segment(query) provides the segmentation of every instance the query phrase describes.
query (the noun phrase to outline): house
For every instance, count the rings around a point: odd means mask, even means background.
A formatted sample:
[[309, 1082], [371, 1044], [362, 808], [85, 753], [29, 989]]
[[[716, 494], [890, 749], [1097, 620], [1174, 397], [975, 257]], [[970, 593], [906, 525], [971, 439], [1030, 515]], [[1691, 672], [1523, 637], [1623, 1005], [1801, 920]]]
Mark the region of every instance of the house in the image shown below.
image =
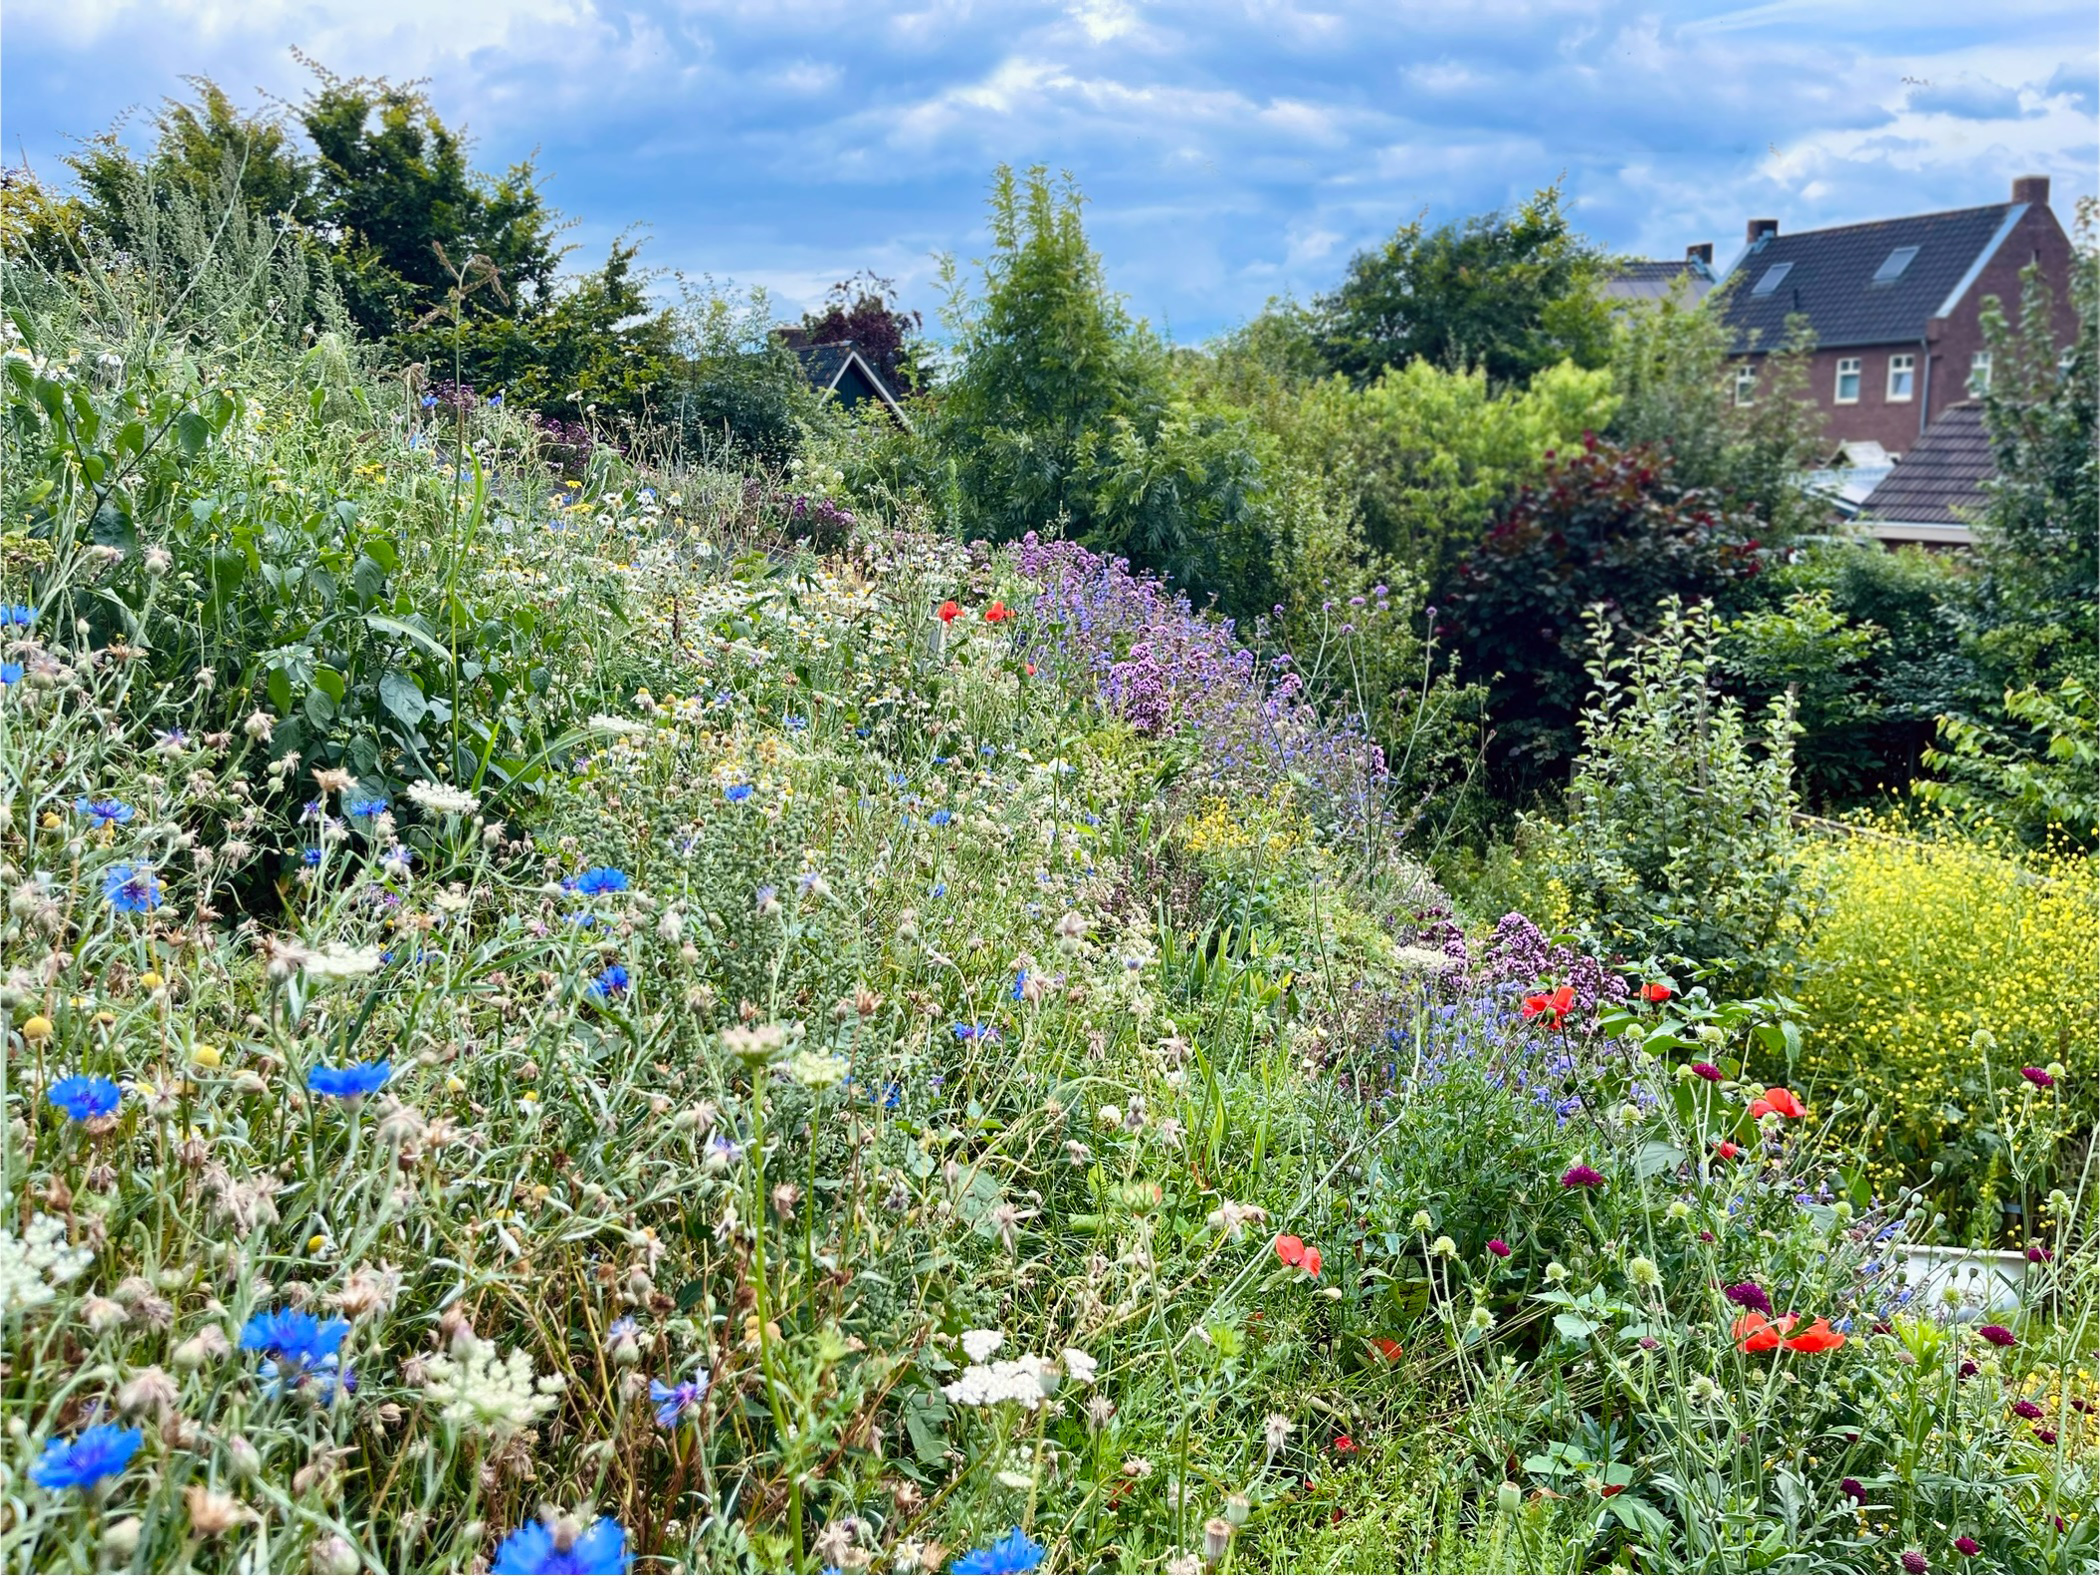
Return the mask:
[[843, 407], [851, 409], [868, 400], [878, 401], [900, 425], [909, 431], [910, 423], [892, 392], [854, 344], [842, 342], [827, 344], [789, 347], [802, 367], [805, 378], [820, 392], [836, 398]]
[[2010, 202], [1784, 235], [1775, 219], [1749, 220], [1745, 248], [1725, 276], [1724, 319], [1735, 335], [1737, 403], [1755, 402], [1759, 365], [1785, 340], [1789, 316], [1801, 314], [1814, 334], [1808, 390], [1824, 414], [1826, 435], [1835, 442], [1873, 441], [1898, 458], [1907, 453], [1944, 413], [1988, 385], [1991, 365], [1980, 322], [1984, 298], [1996, 296], [2010, 319], [2018, 318], [2022, 271], [2034, 263], [2054, 291], [2060, 341], [2068, 346], [2076, 333], [2070, 240], [2049, 206], [2049, 179], [2025, 175], [2012, 182]]
[[1688, 247], [1684, 261], [1635, 259], [1624, 259], [1614, 264], [1600, 284], [1598, 293], [1616, 312], [1647, 302], [1664, 300], [1681, 290], [1684, 303], [1688, 305], [1701, 299], [1715, 284], [1712, 243], [1700, 243]]
[[1860, 505], [1857, 521], [1867, 534], [1891, 546], [1915, 544], [1931, 547], [1967, 547], [1973, 540], [1972, 526], [1988, 504], [1983, 486], [1995, 472], [1995, 461], [1979, 401], [1958, 402], [1945, 408], [1903, 460], [1888, 471]]

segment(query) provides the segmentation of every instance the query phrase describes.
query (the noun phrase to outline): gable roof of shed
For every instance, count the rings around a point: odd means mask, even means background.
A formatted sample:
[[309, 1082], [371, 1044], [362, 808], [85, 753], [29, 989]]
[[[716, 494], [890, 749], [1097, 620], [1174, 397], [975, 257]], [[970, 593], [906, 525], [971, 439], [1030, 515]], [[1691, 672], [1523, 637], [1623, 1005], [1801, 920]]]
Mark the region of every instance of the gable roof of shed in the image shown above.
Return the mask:
[[1995, 460], [1980, 404], [1972, 401], [1949, 406], [1863, 502], [1860, 518], [1918, 524], [1969, 526], [1981, 515], [1988, 501], [1982, 485], [1995, 474]]
[[[2027, 208], [2025, 203], [1998, 204], [1762, 238], [1748, 246], [1723, 281], [1734, 285], [1724, 311], [1738, 351], [1774, 349], [1784, 340], [1786, 317], [1797, 312], [1807, 315], [1820, 348], [1919, 341], [1930, 318], [1950, 312]], [[1873, 277], [1895, 251], [1915, 246], [1916, 254], [1897, 278], [1877, 285]], [[1779, 285], [1766, 296], [1753, 294], [1758, 283], [1780, 265], [1789, 265]]]

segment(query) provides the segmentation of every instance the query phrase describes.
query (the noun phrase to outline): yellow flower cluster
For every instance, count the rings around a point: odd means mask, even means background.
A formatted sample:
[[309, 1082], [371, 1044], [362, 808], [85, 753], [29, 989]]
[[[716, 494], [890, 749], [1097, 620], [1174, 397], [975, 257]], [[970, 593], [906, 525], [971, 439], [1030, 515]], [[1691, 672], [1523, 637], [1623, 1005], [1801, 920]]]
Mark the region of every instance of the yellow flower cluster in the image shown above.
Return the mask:
[[2100, 1040], [2100, 884], [2090, 855], [2000, 853], [1957, 837], [1924, 835], [1907, 826], [1866, 827], [1827, 846], [1817, 862], [1832, 905], [1806, 946], [1794, 989], [1812, 1022], [1808, 1069], [1822, 1087], [1864, 1095], [1878, 1102], [1882, 1122], [1923, 1154], [1964, 1117], [1991, 1119], [1976, 1103], [1986, 1086], [2011, 1102], [2036, 1094], [2019, 1076], [2021, 1066], [2066, 1065], [2072, 1087], [2057, 1086], [2054, 1099], [2089, 1099]]
[[1180, 825], [1175, 836], [1188, 851], [1198, 854], [1246, 853], [1258, 849], [1270, 856], [1280, 856], [1306, 842], [1310, 828], [1287, 788], [1279, 786], [1264, 799], [1235, 799], [1222, 794], [1209, 795]]

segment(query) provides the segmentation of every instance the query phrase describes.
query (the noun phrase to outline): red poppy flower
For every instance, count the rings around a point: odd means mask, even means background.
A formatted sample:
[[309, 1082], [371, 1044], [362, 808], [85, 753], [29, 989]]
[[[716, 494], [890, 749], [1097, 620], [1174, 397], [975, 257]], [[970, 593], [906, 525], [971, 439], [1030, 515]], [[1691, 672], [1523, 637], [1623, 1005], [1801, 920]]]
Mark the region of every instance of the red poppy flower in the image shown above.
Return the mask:
[[952, 599], [943, 602], [937, 610], [936, 615], [944, 624], [951, 624], [960, 616], [963, 611], [959, 603]]
[[1025, 664], [1025, 671], [1028, 676], [1032, 677], [1036, 675], [1037, 669], [1036, 664], [1029, 662]]
[[1791, 1350], [1807, 1353], [1818, 1353], [1843, 1347], [1847, 1340], [1846, 1335], [1832, 1329], [1826, 1317], [1819, 1317], [1800, 1333], [1785, 1340], [1782, 1344]]
[[1751, 1104], [1750, 1113], [1754, 1119], [1775, 1112], [1786, 1119], [1799, 1119], [1806, 1116], [1806, 1109], [1795, 1095], [1783, 1086], [1772, 1086], [1767, 1088], [1763, 1097]]
[[985, 611], [983, 616], [985, 621], [994, 624], [1013, 619], [1017, 616], [1013, 609], [1009, 609], [1002, 601], [996, 600]]
[[1302, 1262], [1302, 1267], [1310, 1278], [1319, 1278], [1322, 1262], [1321, 1253], [1316, 1247], [1308, 1246], [1305, 1250]]
[[1370, 1343], [1374, 1353], [1387, 1363], [1394, 1363], [1400, 1359], [1403, 1349], [1400, 1343], [1389, 1338], [1375, 1338]]
[[1673, 994], [1672, 988], [1666, 984], [1658, 982], [1644, 984], [1640, 993], [1642, 1000], [1651, 1003], [1661, 1003], [1670, 999]]
[[1772, 1350], [1778, 1347], [1791, 1332], [1798, 1321], [1795, 1315], [1788, 1313], [1773, 1321], [1757, 1311], [1749, 1311], [1738, 1317], [1733, 1326], [1733, 1333], [1741, 1350], [1747, 1354]]
[[1600, 1498], [1608, 1498], [1613, 1497], [1623, 1492], [1625, 1485], [1621, 1484], [1609, 1484], [1599, 1487]]
[[1731, 1141], [1723, 1140], [1716, 1145], [1716, 1152], [1721, 1158], [1731, 1160], [1737, 1158], [1740, 1153], [1740, 1148]]
[[1575, 994], [1572, 987], [1564, 985], [1549, 993], [1539, 993], [1526, 996], [1522, 1006], [1523, 1018], [1545, 1017], [1548, 1027], [1559, 1028], [1574, 1002]]
[[1347, 1455], [1356, 1453], [1359, 1448], [1355, 1441], [1347, 1434], [1341, 1434], [1334, 1440], [1333, 1447], [1337, 1454]]
[[1299, 1266], [1305, 1257], [1306, 1248], [1301, 1238], [1288, 1235], [1279, 1235], [1274, 1241], [1274, 1249], [1280, 1261], [1287, 1266]]

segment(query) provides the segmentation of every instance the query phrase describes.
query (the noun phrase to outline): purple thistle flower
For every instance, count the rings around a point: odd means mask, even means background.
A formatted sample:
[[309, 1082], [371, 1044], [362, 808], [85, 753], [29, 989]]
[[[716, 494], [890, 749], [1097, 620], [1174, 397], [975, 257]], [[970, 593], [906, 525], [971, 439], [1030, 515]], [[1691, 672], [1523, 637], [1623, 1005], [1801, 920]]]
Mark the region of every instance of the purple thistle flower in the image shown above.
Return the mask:
[[1773, 1312], [1773, 1306], [1768, 1295], [1761, 1286], [1753, 1282], [1744, 1282], [1725, 1287], [1724, 1295], [1728, 1301], [1743, 1308], [1756, 1311], [1769, 1318]]

